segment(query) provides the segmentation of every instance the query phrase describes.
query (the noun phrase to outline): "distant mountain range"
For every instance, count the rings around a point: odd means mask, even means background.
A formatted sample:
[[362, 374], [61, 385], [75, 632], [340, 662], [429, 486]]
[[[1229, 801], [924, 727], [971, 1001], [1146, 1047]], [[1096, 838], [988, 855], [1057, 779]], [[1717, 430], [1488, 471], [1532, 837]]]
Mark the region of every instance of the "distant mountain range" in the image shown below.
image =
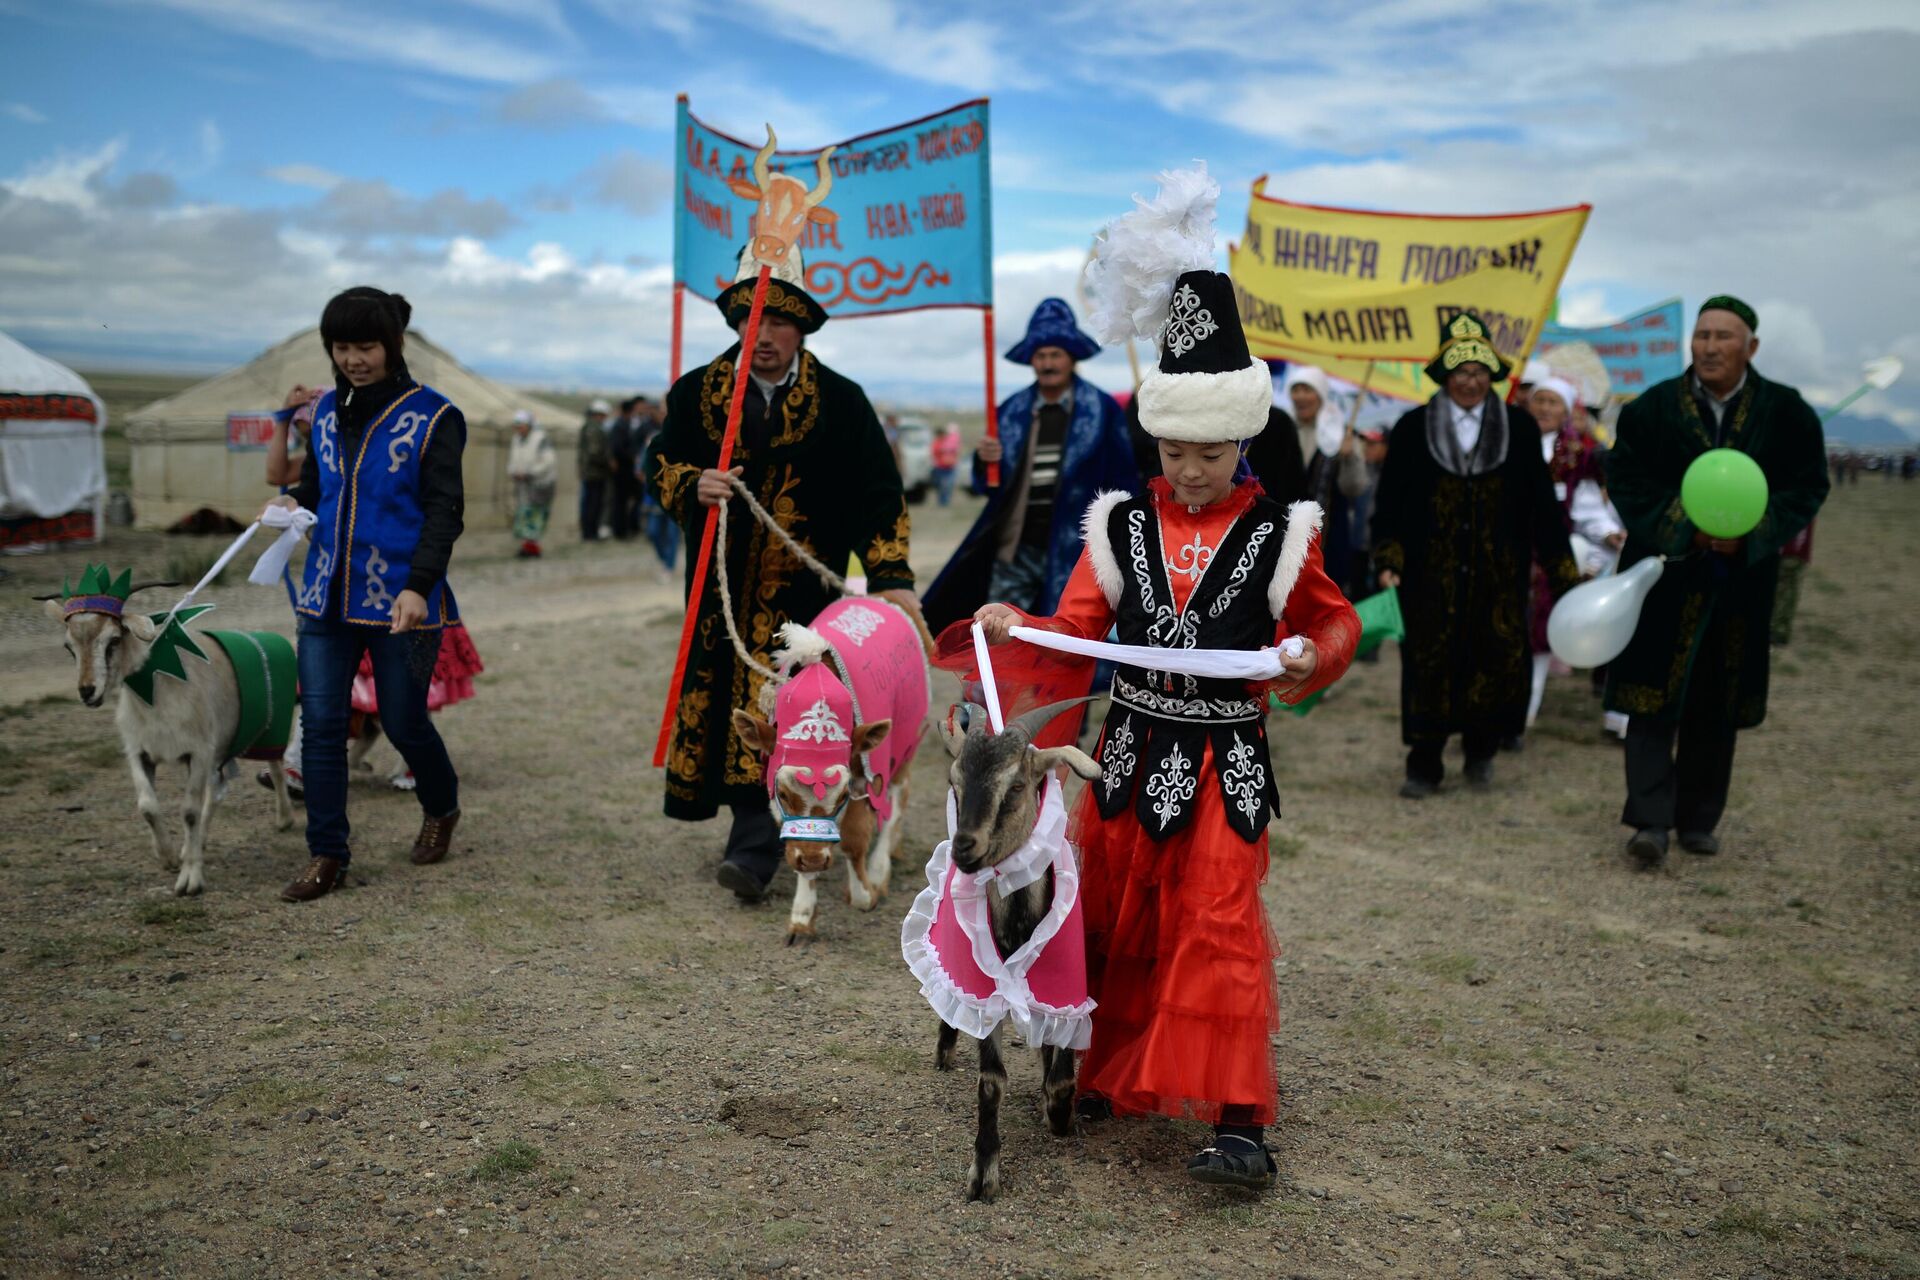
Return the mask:
[[[1828, 444], [1843, 444], [1859, 448], [1878, 450], [1890, 448], [1911, 449], [1920, 446], [1920, 439], [1885, 418], [1858, 414], [1848, 411], [1826, 424], [1825, 434]], [[1814, 406], [1817, 412], [1822, 410], [1820, 406]]]

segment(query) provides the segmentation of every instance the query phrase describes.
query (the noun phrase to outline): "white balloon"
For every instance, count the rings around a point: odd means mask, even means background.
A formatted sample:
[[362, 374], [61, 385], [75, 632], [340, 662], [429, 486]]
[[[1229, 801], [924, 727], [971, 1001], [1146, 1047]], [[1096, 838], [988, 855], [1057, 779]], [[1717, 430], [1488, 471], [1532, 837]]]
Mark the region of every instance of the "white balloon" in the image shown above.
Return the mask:
[[1553, 653], [1571, 667], [1594, 668], [1610, 662], [1623, 652], [1633, 637], [1646, 597], [1664, 569], [1659, 556], [1648, 556], [1625, 571], [1587, 582], [1567, 592], [1555, 605], [1548, 620], [1548, 641]]

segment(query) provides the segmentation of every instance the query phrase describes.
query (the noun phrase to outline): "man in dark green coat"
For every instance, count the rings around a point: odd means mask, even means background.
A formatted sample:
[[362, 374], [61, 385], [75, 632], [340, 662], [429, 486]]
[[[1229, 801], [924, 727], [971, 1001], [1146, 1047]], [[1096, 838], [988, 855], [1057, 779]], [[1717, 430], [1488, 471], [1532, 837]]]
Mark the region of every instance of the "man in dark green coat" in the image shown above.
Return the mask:
[[[1627, 798], [1622, 821], [1634, 829], [1627, 851], [1643, 869], [1657, 868], [1665, 862], [1670, 831], [1677, 830], [1682, 848], [1703, 855], [1719, 852], [1714, 831], [1725, 808], [1737, 732], [1764, 720], [1769, 676], [1769, 629], [1782, 548], [1813, 519], [1829, 490], [1821, 421], [1793, 388], [1766, 380], [1750, 365], [1758, 346], [1756, 312], [1740, 300], [1722, 294], [1703, 303], [1691, 341], [1692, 365], [1682, 377], [1658, 384], [1624, 409], [1608, 461], [1609, 494], [1629, 533], [1620, 568], [1654, 554], [1669, 560], [1648, 598], [1632, 643], [1609, 668], [1605, 706], [1631, 716], [1625, 747]], [[1719, 446], [1751, 455], [1765, 474], [1770, 495], [1758, 526], [1742, 538], [1716, 539], [1693, 526], [1679, 500], [1682, 477], [1696, 457]]]
[[[823, 365], [803, 344], [826, 321], [827, 314], [802, 286], [800, 274], [778, 271], [770, 281], [754, 351], [743, 353], [738, 342], [710, 363], [685, 374], [667, 395], [665, 423], [648, 448], [642, 467], [653, 496], [686, 533], [688, 587], [708, 508], [725, 505], [727, 523], [726, 572], [737, 632], [759, 663], [770, 666], [784, 622], [809, 623], [836, 595], [765, 529], [734, 494], [717, 463], [738, 361], [747, 360], [749, 378], [731, 470], [786, 532], [837, 571], [859, 556], [871, 591], [917, 613], [910, 557], [910, 524], [897, 465], [874, 410], [860, 386]], [[731, 722], [734, 709], [757, 711], [763, 678], [738, 659], [724, 624], [718, 579], [711, 576], [706, 584], [670, 746], [665, 779], [665, 812], [670, 818], [701, 822], [728, 808], [733, 822], [716, 879], [746, 901], [766, 894], [783, 852], [757, 753]], [[749, 313], [755, 278], [750, 273], [720, 294], [716, 305], [738, 332]]]

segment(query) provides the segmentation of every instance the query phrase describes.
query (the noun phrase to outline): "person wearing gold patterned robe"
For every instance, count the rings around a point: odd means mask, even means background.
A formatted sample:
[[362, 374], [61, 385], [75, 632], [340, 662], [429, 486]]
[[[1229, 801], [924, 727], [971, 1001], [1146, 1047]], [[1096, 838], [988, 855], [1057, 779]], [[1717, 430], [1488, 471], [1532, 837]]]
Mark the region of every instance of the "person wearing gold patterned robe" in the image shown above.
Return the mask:
[[1394, 427], [1374, 501], [1374, 559], [1380, 587], [1398, 587], [1406, 632], [1401, 648], [1401, 732], [1408, 751], [1402, 797], [1419, 800], [1435, 792], [1444, 778], [1442, 752], [1449, 735], [1461, 735], [1467, 786], [1480, 791], [1491, 785], [1494, 755], [1501, 741], [1523, 731], [1531, 684], [1526, 621], [1530, 563], [1545, 569], [1555, 597], [1579, 581], [1564, 522], [1538, 445], [1539, 429], [1526, 410], [1493, 397], [1490, 386], [1510, 372], [1477, 315], [1464, 312], [1447, 323], [1443, 345], [1426, 372], [1442, 388], [1428, 404], [1408, 412]]
[[[858, 555], [870, 590], [918, 612], [908, 558], [910, 525], [899, 472], [880, 422], [861, 387], [823, 365], [803, 344], [826, 321], [826, 313], [801, 285], [802, 274], [777, 269], [769, 283], [730, 469], [780, 525], [825, 564], [839, 566]], [[783, 622], [807, 623], [836, 595], [755, 520], [716, 468], [740, 351], [738, 342], [713, 361], [682, 376], [667, 394], [665, 423], [650, 445], [642, 465], [648, 489], [696, 545], [710, 507], [727, 504], [727, 586], [738, 633], [760, 663], [770, 665]], [[764, 898], [780, 861], [781, 847], [756, 752], [732, 727], [733, 709], [756, 710], [763, 679], [738, 660], [723, 622], [718, 581], [709, 581], [702, 598], [667, 764], [665, 814], [678, 820], [705, 821], [730, 808], [733, 822], [717, 879], [746, 902]], [[736, 332], [748, 317], [755, 280], [745, 272], [716, 302]], [[690, 591], [695, 555], [688, 555], [686, 574]]]

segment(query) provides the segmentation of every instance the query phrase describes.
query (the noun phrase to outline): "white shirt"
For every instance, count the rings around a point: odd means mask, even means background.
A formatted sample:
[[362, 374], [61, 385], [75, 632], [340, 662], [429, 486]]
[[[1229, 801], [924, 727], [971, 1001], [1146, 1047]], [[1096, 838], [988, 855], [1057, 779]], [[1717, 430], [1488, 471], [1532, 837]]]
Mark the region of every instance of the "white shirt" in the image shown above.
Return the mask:
[[1723, 423], [1727, 408], [1743, 389], [1747, 374], [1743, 371], [1741, 378], [1724, 398], [1718, 396], [1695, 375], [1694, 383], [1707, 400], [1717, 427]]
[[798, 354], [797, 350], [793, 358], [784, 374], [779, 379], [770, 382], [762, 378], [749, 367], [750, 376], [760, 391], [765, 402], [771, 407], [775, 398], [775, 391], [791, 382], [797, 373]]
[[1449, 396], [1447, 402], [1450, 413], [1453, 432], [1463, 457], [1470, 456], [1477, 445], [1481, 432], [1484, 401], [1470, 409], [1462, 407]]

